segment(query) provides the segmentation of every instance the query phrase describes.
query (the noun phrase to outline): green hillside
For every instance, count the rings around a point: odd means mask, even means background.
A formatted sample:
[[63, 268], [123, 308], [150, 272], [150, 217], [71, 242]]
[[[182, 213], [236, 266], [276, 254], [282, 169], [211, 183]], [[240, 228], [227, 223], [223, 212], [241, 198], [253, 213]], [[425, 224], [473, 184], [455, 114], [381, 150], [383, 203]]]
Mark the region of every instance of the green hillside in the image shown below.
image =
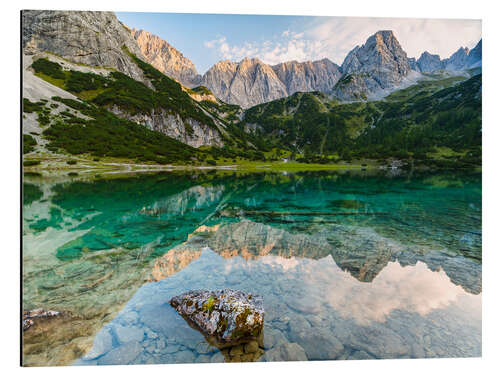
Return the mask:
[[339, 104], [337, 100], [331, 99], [320, 93], [297, 93], [292, 96], [250, 108], [245, 112], [244, 123], [257, 125], [256, 136], [260, 137], [267, 146], [287, 149], [301, 155], [308, 161], [321, 161], [328, 162], [333, 157], [344, 160], [359, 159], [384, 159], [389, 158], [408, 159], [418, 163], [429, 163], [441, 167], [448, 167], [453, 163], [461, 168], [481, 165], [481, 75], [477, 75], [467, 80], [462, 77], [449, 77], [444, 79], [423, 81], [411, 87], [397, 91], [380, 101]]
[[[178, 82], [168, 77], [130, 53], [132, 58], [150, 82], [151, 87], [114, 70], [106, 76], [65, 69], [57, 63], [41, 57], [32, 64], [35, 74], [49, 82], [79, 97], [81, 101], [52, 98], [56, 102], [61, 102], [75, 110], [56, 113], [52, 111], [56, 103], [49, 104], [46, 99], [36, 103], [24, 100], [25, 113], [37, 113], [39, 123], [45, 127], [43, 134], [49, 141], [48, 149], [53, 151], [100, 156], [121, 157], [143, 162], [168, 163], [200, 162], [214, 164], [217, 159], [232, 160], [272, 160], [284, 154], [306, 163], [331, 163], [340, 161], [401, 159], [436, 167], [473, 167], [481, 165], [481, 74], [468, 79], [464, 77], [430, 77], [410, 87], [394, 92], [383, 100], [367, 102], [340, 103], [337, 99], [320, 92], [296, 93], [292, 96], [255, 106], [243, 112], [239, 106], [210, 101], [195, 102]], [[108, 110], [112, 107], [129, 114], [151, 114], [159, 110], [197, 121], [219, 132], [224, 143], [224, 148], [209, 147], [193, 148], [181, 142], [115, 115]], [[36, 146], [36, 141], [26, 135], [24, 152], [31, 152]], [[209, 93], [206, 88], [199, 86], [194, 92]], [[186, 124], [188, 135], [192, 129]]]

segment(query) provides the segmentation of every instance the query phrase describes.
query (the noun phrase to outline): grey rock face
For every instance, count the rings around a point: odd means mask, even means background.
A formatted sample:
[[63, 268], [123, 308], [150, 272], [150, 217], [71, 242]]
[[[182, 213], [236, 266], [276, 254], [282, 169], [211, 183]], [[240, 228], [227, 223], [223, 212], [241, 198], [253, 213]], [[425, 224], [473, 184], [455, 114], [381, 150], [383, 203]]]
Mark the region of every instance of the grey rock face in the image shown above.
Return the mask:
[[133, 37], [137, 42], [140, 49], [147, 62], [163, 73], [177, 80], [185, 86], [192, 87], [199, 85], [201, 81], [201, 77], [198, 73], [192, 61], [187, 58], [180, 52], [163, 39], [144, 30], [131, 29], [131, 33]]
[[409, 64], [411, 69], [416, 71], [420, 72], [420, 69], [417, 63], [416, 58], [408, 58], [408, 62]]
[[406, 53], [397, 40], [392, 31], [379, 31], [368, 38], [364, 45], [355, 47], [346, 57], [341, 67], [343, 75], [335, 87], [334, 93], [341, 98], [346, 99], [364, 99], [369, 95], [379, 90], [383, 90], [392, 89], [402, 82], [405, 77], [409, 74], [411, 70]]
[[109, 110], [120, 117], [125, 118], [142, 125], [150, 129], [161, 133], [194, 147], [198, 147], [206, 145], [213, 146], [223, 146], [223, 141], [219, 131], [207, 125], [190, 118], [183, 120], [179, 114], [169, 113], [162, 110], [147, 114], [139, 114], [131, 115], [127, 112], [122, 110], [116, 106], [112, 106]]
[[174, 297], [169, 302], [171, 306], [175, 308], [177, 312], [187, 320], [192, 323], [209, 338], [214, 338], [219, 345], [233, 345], [256, 340], [262, 334], [264, 319], [263, 298], [257, 295], [247, 294], [236, 290], [224, 289], [215, 291], [202, 290], [190, 291]]
[[202, 84], [208, 88], [219, 98], [227, 103], [236, 104], [246, 108], [265, 102], [270, 101], [284, 97], [288, 95], [285, 84], [281, 82], [272, 68], [258, 59], [245, 58], [241, 62], [237, 63], [226, 61], [222, 61], [216, 64], [207, 71], [203, 77]]
[[295, 343], [285, 343], [273, 349], [266, 352], [265, 357], [266, 361], [307, 361], [308, 358], [303, 348], [299, 344]]
[[477, 44], [470, 52], [468, 57], [468, 61], [467, 63], [469, 68], [477, 67], [482, 65], [482, 38]]
[[441, 60], [439, 55], [433, 55], [426, 51], [421, 54], [421, 55], [417, 61], [417, 63], [421, 72], [429, 72], [437, 70], [444, 69], [444, 66]]
[[417, 61], [417, 67], [422, 72], [430, 72], [442, 69], [450, 71], [459, 71], [472, 68], [480, 67], [482, 64], [482, 38], [472, 50], [470, 50], [466, 47], [461, 47], [448, 58], [441, 60], [439, 55], [433, 55], [426, 51], [420, 57]]
[[453, 54], [447, 59], [443, 60], [443, 64], [445, 69], [448, 70], [459, 70], [464, 69], [468, 64], [468, 60], [469, 50], [470, 49], [461, 47]]
[[224, 101], [228, 102], [229, 95], [230, 91], [231, 83], [236, 73], [238, 67], [238, 63], [232, 62], [228, 60], [218, 62], [207, 71], [203, 76], [202, 80], [202, 84], [208, 88], [219, 98]]
[[81, 11], [50, 11], [28, 10], [22, 12], [22, 43], [23, 51], [27, 56], [42, 51], [54, 53], [70, 61], [93, 66], [111, 67], [141, 82], [147, 81], [142, 72], [122, 48], [124, 46], [138, 57], [143, 58], [142, 52], [126, 27], [120, 23], [113, 12]]
[[292, 95], [296, 92], [301, 92], [318, 91], [327, 92], [331, 91], [341, 75], [338, 65], [325, 58], [325, 59], [311, 62], [311, 61], [300, 63], [296, 61], [292, 61], [278, 64], [272, 67], [281, 82], [285, 84], [288, 95]]
[[331, 91], [341, 74], [337, 65], [327, 59], [311, 62], [300, 63], [296, 61], [287, 62], [271, 66], [264, 63], [258, 59], [246, 58], [238, 63], [227, 61], [220, 61], [209, 69], [202, 78], [202, 84], [207, 87], [219, 98], [228, 103], [237, 104], [245, 108], [291, 95], [298, 91]]

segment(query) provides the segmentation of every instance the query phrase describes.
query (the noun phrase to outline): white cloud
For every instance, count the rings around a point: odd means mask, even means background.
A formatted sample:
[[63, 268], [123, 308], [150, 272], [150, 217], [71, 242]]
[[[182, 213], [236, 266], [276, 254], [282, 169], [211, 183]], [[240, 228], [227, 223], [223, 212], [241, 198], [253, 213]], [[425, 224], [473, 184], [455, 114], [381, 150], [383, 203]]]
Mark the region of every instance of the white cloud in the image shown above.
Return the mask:
[[269, 64], [276, 64], [281, 62], [293, 60], [304, 61], [319, 58], [324, 58], [316, 53], [320, 45], [318, 41], [303, 39], [304, 33], [297, 33], [286, 30], [281, 33], [282, 38], [257, 42], [247, 42], [241, 45], [230, 45], [225, 37], [205, 42], [205, 47], [216, 50], [221, 58], [235, 61], [239, 61], [246, 57], [256, 57]]
[[393, 30], [397, 38], [409, 57], [418, 57], [426, 50], [432, 53], [437, 53], [443, 58], [448, 57], [461, 46], [473, 48], [481, 37], [481, 21], [477, 20], [410, 19], [386, 18], [353, 18], [319, 17], [313, 19], [303, 30], [295, 31], [287, 29], [276, 35], [270, 35], [268, 40], [256, 42], [246, 42], [241, 45], [231, 45], [225, 37], [205, 42], [205, 47], [216, 50], [221, 58], [235, 61], [239, 61], [245, 57], [256, 57], [267, 63], [272, 64], [293, 60], [301, 61], [322, 59], [326, 57], [340, 65], [349, 51], [357, 45], [362, 45], [367, 38], [379, 30]]

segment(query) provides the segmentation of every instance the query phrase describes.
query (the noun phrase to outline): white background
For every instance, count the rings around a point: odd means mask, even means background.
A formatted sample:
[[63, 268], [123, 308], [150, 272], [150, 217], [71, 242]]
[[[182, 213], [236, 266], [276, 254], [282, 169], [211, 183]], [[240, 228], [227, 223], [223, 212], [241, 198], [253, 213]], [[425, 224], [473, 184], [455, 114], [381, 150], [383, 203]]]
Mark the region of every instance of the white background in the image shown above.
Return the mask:
[[[253, 0], [242, 3], [236, 1], [222, 0], [203, 1], [197, 0], [171, 2], [146, 0], [131, 2], [120, 0], [70, 2], [58, 0], [30, 1], [14, 1], [4, 0], [2, 4], [1, 19], [1, 56], [0, 85], [1, 105], [0, 134], [1, 170], [0, 263], [1, 287], [0, 370], [4, 375], [13, 372], [52, 374], [83, 373], [108, 374], [135, 374], [140, 371], [148, 374], [163, 374], [171, 372], [186, 374], [243, 374], [314, 373], [385, 374], [389, 373], [412, 374], [471, 374], [500, 373], [499, 320], [500, 227], [497, 223], [499, 207], [499, 162], [497, 150], [500, 146], [500, 84], [498, 75], [500, 57], [498, 52], [500, 44], [499, 35], [500, 13], [494, 1], [470, 0], [419, 0], [415, 1], [373, 0], [336, 1], [332, 0]], [[277, 14], [300, 15], [396, 17], [441, 18], [471, 18], [483, 20], [483, 252], [483, 357], [479, 359], [447, 359], [307, 362], [234, 364], [129, 366], [62, 368], [19, 368], [20, 336], [19, 332], [20, 308], [20, 134], [20, 9], [53, 9], [211, 13]]]

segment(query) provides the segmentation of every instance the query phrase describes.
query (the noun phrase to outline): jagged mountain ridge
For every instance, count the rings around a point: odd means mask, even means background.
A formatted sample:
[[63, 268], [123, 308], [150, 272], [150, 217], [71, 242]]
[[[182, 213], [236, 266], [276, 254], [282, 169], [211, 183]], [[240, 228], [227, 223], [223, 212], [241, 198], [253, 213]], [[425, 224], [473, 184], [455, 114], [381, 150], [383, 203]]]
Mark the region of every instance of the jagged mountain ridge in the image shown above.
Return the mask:
[[146, 61], [163, 73], [177, 80], [184, 85], [191, 88], [201, 84], [209, 89], [220, 99], [229, 104], [236, 104], [246, 108], [262, 103], [288, 96], [300, 91], [304, 92], [315, 91], [331, 91], [341, 75], [339, 66], [327, 59], [302, 62], [290, 61], [274, 65], [267, 64], [256, 58], [246, 58], [239, 62], [234, 62], [227, 60], [220, 61], [215, 64], [202, 76], [198, 74], [192, 61], [183, 56], [181, 52], [159, 37], [143, 30], [131, 29], [131, 33], [137, 42]]
[[466, 47], [461, 47], [448, 58], [441, 60], [440, 56], [436, 54], [431, 54], [427, 51], [423, 52], [412, 68], [413, 69], [420, 72], [426, 73], [438, 70], [459, 71], [476, 68], [482, 66], [482, 38], [471, 51]]
[[144, 30], [138, 30], [134, 28], [130, 30], [133, 37], [136, 41], [146, 61], [161, 72], [177, 80], [186, 86], [190, 87], [194, 87], [199, 85], [201, 81], [201, 75], [199, 75], [192, 61], [187, 58], [180, 52], [163, 39]]
[[296, 92], [322, 91], [326, 92], [331, 91], [341, 75], [338, 65], [327, 59], [303, 62], [291, 61], [271, 66], [256, 58], [246, 58], [238, 63], [227, 60], [218, 62], [204, 74], [201, 84], [207, 87], [218, 97], [227, 103], [236, 104], [246, 108], [259, 104], [292, 95]]
[[306, 92], [319, 91], [333, 94], [344, 100], [363, 100], [372, 99], [387, 95], [397, 87], [403, 88], [415, 82], [419, 77], [415, 72], [429, 72], [437, 70], [462, 70], [472, 66], [468, 49], [461, 48], [449, 58], [442, 61], [439, 56], [424, 52], [419, 59], [408, 57], [391, 30], [381, 30], [369, 37], [364, 45], [355, 47], [346, 57], [341, 67], [327, 59], [302, 62], [290, 61], [274, 65], [269, 65], [255, 58], [245, 58], [239, 62], [225, 60], [217, 62], [202, 76], [198, 75], [193, 63], [165, 41], [158, 37], [144, 31], [133, 31], [147, 61], [164, 73], [173, 77], [186, 86], [191, 87], [201, 84], [211, 90], [219, 99], [231, 104], [236, 104], [246, 108], [266, 102], [292, 95], [296, 92]]
[[257, 104], [281, 98], [287, 96], [286, 86], [281, 82], [272, 68], [258, 59], [254, 58], [245, 58], [239, 63], [224, 61], [217, 63], [206, 72], [202, 80], [202, 85], [210, 89], [217, 97], [226, 102], [232, 104], [237, 104], [245, 108], [251, 107]]

